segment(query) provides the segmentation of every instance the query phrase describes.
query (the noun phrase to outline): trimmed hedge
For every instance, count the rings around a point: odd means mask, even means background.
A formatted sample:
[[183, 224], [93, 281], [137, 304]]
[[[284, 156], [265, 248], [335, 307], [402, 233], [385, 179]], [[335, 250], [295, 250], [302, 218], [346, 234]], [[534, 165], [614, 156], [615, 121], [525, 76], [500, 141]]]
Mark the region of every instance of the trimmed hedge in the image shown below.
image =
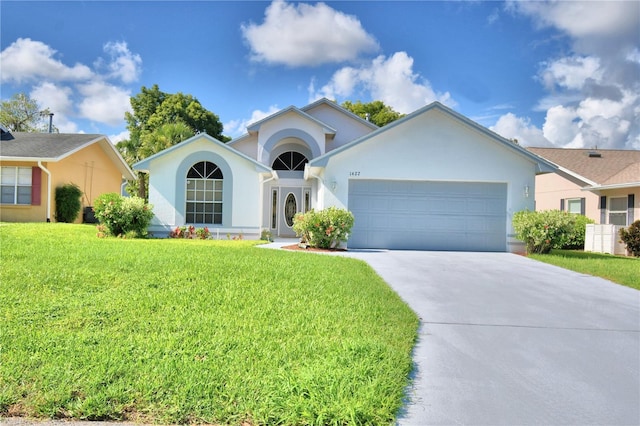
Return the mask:
[[81, 197], [83, 193], [77, 185], [72, 183], [70, 183], [56, 188], [55, 193], [56, 210], [55, 215], [57, 222], [74, 223], [81, 209]]

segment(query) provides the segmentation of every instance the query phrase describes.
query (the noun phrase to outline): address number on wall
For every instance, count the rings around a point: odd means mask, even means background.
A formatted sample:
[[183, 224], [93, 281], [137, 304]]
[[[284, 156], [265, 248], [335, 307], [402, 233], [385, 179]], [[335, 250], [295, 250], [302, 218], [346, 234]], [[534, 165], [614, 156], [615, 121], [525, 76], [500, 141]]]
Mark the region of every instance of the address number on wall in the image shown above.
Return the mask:
[[349, 171], [349, 176], [360, 176], [360, 171], [351, 171], [350, 173]]

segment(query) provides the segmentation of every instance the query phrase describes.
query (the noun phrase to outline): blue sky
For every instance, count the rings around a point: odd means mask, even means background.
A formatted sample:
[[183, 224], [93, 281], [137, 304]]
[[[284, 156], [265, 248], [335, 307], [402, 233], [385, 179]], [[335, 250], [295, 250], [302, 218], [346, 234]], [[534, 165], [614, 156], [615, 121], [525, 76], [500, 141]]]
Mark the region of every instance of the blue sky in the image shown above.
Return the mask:
[[604, 2], [587, 1], [533, 2], [341, 1], [337, 2], [237, 1], [40, 2], [3, 0], [1, 6], [0, 72], [2, 100], [23, 91], [54, 112], [54, 122], [61, 132], [105, 133], [115, 142], [127, 136], [123, 113], [129, 109], [129, 97], [139, 93], [141, 87], [156, 84], [165, 92], [190, 94], [219, 116], [227, 135], [237, 137], [245, 131], [246, 125], [284, 107], [305, 105], [321, 97], [366, 102], [378, 99], [405, 114], [437, 100], [508, 138], [517, 138], [523, 145], [540, 146], [640, 149], [640, 1]]

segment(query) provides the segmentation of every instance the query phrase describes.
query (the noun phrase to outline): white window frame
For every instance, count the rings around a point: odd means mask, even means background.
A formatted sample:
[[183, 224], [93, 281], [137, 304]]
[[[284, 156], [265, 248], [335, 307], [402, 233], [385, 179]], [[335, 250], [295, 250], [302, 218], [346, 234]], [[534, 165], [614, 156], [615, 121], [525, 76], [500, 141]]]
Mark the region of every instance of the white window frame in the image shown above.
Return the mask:
[[[575, 214], [581, 214], [582, 206], [582, 199], [580, 198], [572, 198], [566, 200], [566, 210], [568, 213]], [[572, 205], [577, 205], [577, 211], [572, 211]]]
[[[628, 210], [627, 205], [628, 201], [628, 197], [624, 196], [622, 197], [608, 197], [608, 214], [607, 216], [608, 224], [612, 224], [616, 225], [627, 226], [627, 218]], [[614, 200], [623, 200], [622, 203], [624, 209], [620, 210], [615, 210], [611, 207], [613, 207]], [[612, 223], [612, 214], [621, 217], [624, 215], [624, 224], [616, 223]]]
[[[185, 181], [185, 222], [189, 224], [218, 225], [222, 225], [223, 221], [223, 179], [219, 179], [203, 176], [198, 177], [187, 177]], [[204, 162], [214, 165], [218, 171], [218, 166], [210, 162]], [[192, 171], [198, 163], [197, 163], [188, 170]], [[193, 206], [193, 212], [189, 207]], [[208, 173], [209, 176], [214, 173]]]
[[[2, 195], [0, 195], [0, 203], [6, 205], [31, 205], [32, 199], [33, 184], [32, 179], [32, 167], [10, 166], [2, 166], [0, 169], [0, 190]], [[5, 201], [5, 196], [4, 194], [7, 188], [11, 188], [12, 192], [12, 198], [11, 202]], [[19, 202], [21, 197], [23, 202]]]

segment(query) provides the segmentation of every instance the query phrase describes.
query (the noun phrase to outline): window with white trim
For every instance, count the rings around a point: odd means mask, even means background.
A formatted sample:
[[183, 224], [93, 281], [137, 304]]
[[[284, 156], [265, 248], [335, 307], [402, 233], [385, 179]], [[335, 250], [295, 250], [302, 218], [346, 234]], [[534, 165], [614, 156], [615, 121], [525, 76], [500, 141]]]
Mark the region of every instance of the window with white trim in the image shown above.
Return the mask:
[[216, 164], [205, 161], [197, 163], [191, 167], [187, 174], [186, 185], [186, 222], [190, 224], [222, 224], [223, 200], [223, 173]]
[[288, 151], [278, 156], [273, 162], [272, 167], [274, 170], [289, 171], [304, 171], [305, 164], [309, 161], [303, 154], [293, 151]]
[[577, 199], [567, 199], [567, 212], [574, 214], [581, 214], [582, 208], [582, 202], [580, 198], [575, 198]]
[[627, 197], [609, 197], [609, 224], [627, 226]]
[[32, 167], [22, 167], [2, 166], [0, 169], [0, 203], [4, 204], [25, 205], [30, 205], [32, 198]]

